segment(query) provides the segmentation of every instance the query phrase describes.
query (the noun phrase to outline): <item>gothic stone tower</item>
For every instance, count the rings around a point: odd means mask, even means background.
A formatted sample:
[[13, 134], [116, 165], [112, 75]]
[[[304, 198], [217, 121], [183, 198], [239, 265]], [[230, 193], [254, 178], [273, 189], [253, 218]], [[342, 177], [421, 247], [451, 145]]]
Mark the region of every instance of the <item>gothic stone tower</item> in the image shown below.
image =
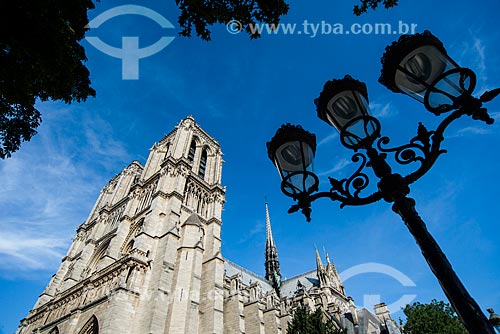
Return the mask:
[[225, 188], [221, 186], [222, 156], [219, 144], [197, 125], [192, 117], [187, 117], [171, 132], [151, 148], [145, 167], [135, 160], [103, 188], [87, 220], [80, 226], [69, 250], [57, 271], [26, 318], [21, 321], [18, 333], [114, 334], [119, 333], [135, 334], [158, 333], [184, 334], [199, 333], [223, 333], [223, 311], [224, 263], [220, 251], [221, 212], [225, 197]]

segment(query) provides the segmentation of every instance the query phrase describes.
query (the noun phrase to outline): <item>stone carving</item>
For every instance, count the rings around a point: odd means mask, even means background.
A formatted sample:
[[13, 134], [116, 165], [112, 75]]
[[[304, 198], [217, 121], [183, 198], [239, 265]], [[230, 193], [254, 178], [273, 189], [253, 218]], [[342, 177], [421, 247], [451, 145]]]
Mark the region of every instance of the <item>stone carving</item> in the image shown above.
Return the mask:
[[140, 176], [142, 172], [142, 168], [137, 165], [136, 163], [132, 163], [124, 169], [123, 174], [124, 175], [129, 175]]

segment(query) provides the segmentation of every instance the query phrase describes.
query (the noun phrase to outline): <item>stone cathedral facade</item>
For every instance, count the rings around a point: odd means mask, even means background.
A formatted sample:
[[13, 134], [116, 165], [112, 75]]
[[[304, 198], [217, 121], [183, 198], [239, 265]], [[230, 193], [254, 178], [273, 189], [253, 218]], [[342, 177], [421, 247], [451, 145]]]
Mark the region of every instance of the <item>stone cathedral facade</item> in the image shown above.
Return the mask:
[[356, 309], [353, 300], [345, 294], [344, 287], [334, 265], [327, 256], [325, 265], [316, 249], [316, 269], [286, 280], [281, 277], [277, 248], [274, 242], [267, 202], [265, 207], [266, 221], [265, 277], [261, 277], [224, 258], [221, 252], [221, 217], [225, 196], [225, 188], [221, 185], [222, 165], [222, 153], [219, 144], [210, 136], [189, 116], [180, 122], [177, 127], [152, 147], [145, 166], [135, 161], [110, 180], [102, 190], [86, 221], [78, 227], [70, 249], [31, 311], [20, 323], [17, 333], [24, 334], [285, 334], [294, 308], [300, 305], [307, 305], [313, 310], [320, 307], [326, 318], [330, 318], [340, 327], [347, 328], [350, 334], [395, 334], [399, 332], [384, 303], [377, 305], [374, 314], [365, 309]]

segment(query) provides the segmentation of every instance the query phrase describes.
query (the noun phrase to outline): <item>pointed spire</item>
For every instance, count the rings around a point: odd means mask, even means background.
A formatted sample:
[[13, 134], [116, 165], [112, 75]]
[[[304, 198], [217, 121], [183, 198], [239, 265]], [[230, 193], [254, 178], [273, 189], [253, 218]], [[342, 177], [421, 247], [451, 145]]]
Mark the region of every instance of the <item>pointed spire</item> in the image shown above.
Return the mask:
[[321, 287], [328, 286], [328, 276], [322, 262], [318, 249], [316, 245], [314, 245], [315, 249], [316, 258], [316, 262], [317, 268], [316, 267], [317, 276], [319, 280], [319, 286]]
[[280, 296], [280, 287], [282, 279], [281, 277], [278, 257], [278, 253], [274, 241], [272, 233], [267, 198], [265, 203], [266, 215], [266, 238], [265, 261], [266, 274], [265, 278], [272, 283], [272, 285], [278, 294]]
[[340, 292], [345, 295], [344, 287], [341, 280], [340, 276], [335, 266], [334, 262], [330, 260], [329, 256], [327, 251], [325, 249], [325, 254], [327, 262], [325, 273], [329, 278], [330, 284], [336, 289]]
[[315, 244], [316, 260], [317, 267], [318, 271], [319, 269], [323, 268], [322, 260], [321, 259], [318, 249]]
[[268, 246], [275, 247], [271, 226], [267, 198], [266, 199], [265, 205], [266, 219], [266, 249]]
[[331, 272], [333, 274], [338, 277], [339, 276], [336, 268], [334, 263], [331, 260], [330, 262], [329, 256], [327, 251], [325, 249], [325, 253], [327, 262], [327, 271]]

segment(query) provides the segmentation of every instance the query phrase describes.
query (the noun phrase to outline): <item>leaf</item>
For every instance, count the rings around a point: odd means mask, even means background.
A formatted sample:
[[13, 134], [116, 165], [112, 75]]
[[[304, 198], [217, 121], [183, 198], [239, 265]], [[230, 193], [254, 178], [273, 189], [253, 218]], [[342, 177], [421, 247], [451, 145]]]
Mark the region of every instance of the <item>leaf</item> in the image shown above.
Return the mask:
[[480, 100], [482, 102], [488, 102], [492, 100], [497, 96], [500, 94], [500, 88], [497, 88], [490, 91], [487, 91], [481, 95]]
[[289, 208], [288, 213], [293, 213], [297, 212], [300, 208], [299, 206], [295, 204], [296, 205], [293, 205]]

